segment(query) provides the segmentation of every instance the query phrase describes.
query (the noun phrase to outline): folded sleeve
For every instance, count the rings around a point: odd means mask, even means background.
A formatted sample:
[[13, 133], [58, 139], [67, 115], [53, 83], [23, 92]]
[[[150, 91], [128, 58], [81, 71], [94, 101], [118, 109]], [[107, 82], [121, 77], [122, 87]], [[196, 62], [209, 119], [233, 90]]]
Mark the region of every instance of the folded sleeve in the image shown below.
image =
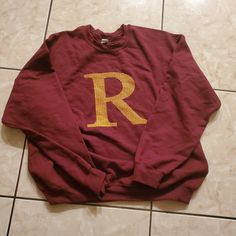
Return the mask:
[[198, 144], [211, 115], [213, 113], [220, 108], [221, 102], [208, 81], [194, 59], [183, 35], [176, 35], [170, 59], [167, 64], [166, 75], [158, 91], [158, 96], [152, 112], [148, 118], [147, 124], [141, 136], [136, 152], [133, 176], [133, 181], [147, 185], [153, 188], [158, 188], [164, 176], [168, 175], [189, 158], [191, 154]]
[[[51, 161], [55, 166], [59, 167], [79, 184], [91, 191], [99, 196], [104, 189], [106, 173], [96, 168], [91, 159], [80, 132], [79, 121], [71, 109], [63, 89], [60, 76], [54, 68], [54, 61], [59, 59], [57, 53], [54, 52], [52, 57], [51, 51], [53, 47], [57, 42], [58, 34], [51, 34], [48, 38], [44, 40], [40, 47], [30, 59], [23, 67], [16, 78], [2, 117], [2, 123], [7, 126], [20, 129], [25, 133], [30, 145], [35, 145], [40, 151], [39, 155], [43, 155]], [[45, 171], [43, 171], [44, 166], [33, 166], [32, 164], [30, 171], [36, 173], [33, 168], [37, 169], [37, 174], [45, 175]], [[41, 176], [41, 179], [45, 179], [45, 176]], [[50, 179], [50, 173], [47, 173], [49, 177]]]

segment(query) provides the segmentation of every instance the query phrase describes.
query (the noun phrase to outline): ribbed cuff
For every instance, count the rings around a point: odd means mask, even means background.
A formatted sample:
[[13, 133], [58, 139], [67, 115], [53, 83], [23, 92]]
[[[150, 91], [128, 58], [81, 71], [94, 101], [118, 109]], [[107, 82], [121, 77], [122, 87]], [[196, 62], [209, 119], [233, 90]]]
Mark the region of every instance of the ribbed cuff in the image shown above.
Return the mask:
[[106, 176], [106, 173], [101, 171], [101, 170], [95, 168], [91, 168], [89, 174], [86, 179], [86, 186], [100, 198], [100, 197], [104, 195], [105, 192], [103, 191], [105, 190], [104, 185], [106, 184], [105, 180]]
[[153, 188], [157, 189], [160, 184], [160, 182], [163, 176], [164, 175], [156, 170], [152, 169], [151, 169], [141, 164], [137, 163], [136, 162], [134, 169], [133, 175], [132, 177], [132, 181], [138, 182], [144, 184]]

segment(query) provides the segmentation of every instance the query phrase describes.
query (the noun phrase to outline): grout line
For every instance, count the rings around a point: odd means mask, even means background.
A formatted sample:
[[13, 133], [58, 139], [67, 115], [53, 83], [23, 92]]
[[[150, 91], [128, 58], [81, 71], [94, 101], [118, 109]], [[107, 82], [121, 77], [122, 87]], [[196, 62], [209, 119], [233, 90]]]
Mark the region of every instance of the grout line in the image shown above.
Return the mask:
[[14, 70], [20, 71], [21, 69], [16, 68], [4, 67], [1, 66], [0, 69]]
[[[108, 205], [95, 203], [80, 203], [74, 204], [66, 203], [64, 204], [73, 205], [79, 205], [84, 206], [88, 205], [89, 206], [104, 207], [113, 208], [122, 209], [135, 210], [146, 211], [150, 211], [150, 209], [141, 208], [135, 207], [137, 208], [127, 207], [129, 206], [124, 207], [112, 205]], [[20, 196], [16, 197], [16, 199], [27, 200], [37, 201], [41, 201], [48, 202], [46, 199], [35, 198], [25, 197], [18, 197]], [[47, 203], [49, 204], [51, 203]]]
[[[178, 212], [158, 210], [153, 210], [153, 201], [151, 201], [151, 205], [150, 209], [140, 208], [125, 207], [112, 205], [107, 205], [96, 203], [77, 203], [77, 205], [82, 205], [87, 206], [85, 205], [100, 207], [105, 207], [122, 209], [135, 210], [146, 211], [150, 211], [150, 221], [149, 232], [150, 232], [152, 212], [164, 213], [169, 214], [182, 215], [202, 217], [212, 218], [225, 219], [232, 220], [236, 220], [236, 217], [231, 217], [215, 215], [200, 214], [194, 213], [190, 213]], [[47, 202], [47, 200], [46, 199], [34, 198], [28, 197], [24, 197], [16, 196], [15, 199], [29, 200], [36, 201], [42, 201]], [[10, 198], [14, 198], [13, 196], [1, 195], [0, 196], [1, 197]], [[74, 205], [73, 203], [72, 205]]]
[[150, 211], [152, 211], [153, 207], [153, 200], [151, 200], [150, 207]]
[[24, 153], [26, 142], [26, 137], [25, 135], [25, 139], [24, 141], [22, 153], [20, 163], [20, 165], [17, 178], [16, 186], [13, 198], [13, 201], [11, 210], [10, 217], [7, 230], [7, 236], [9, 235], [11, 223], [14, 209], [16, 198], [17, 191], [20, 177], [21, 170], [23, 161]]
[[49, 23], [50, 16], [51, 14], [51, 10], [53, 2], [53, 0], [51, 0], [50, 3], [48, 15], [46, 24], [44, 36], [43, 40], [45, 40], [47, 36], [48, 27]]
[[15, 199], [16, 197], [18, 188], [20, 177], [22, 166], [24, 154], [26, 145], [26, 140], [27, 140], [25, 135], [24, 145], [23, 146], [22, 155], [21, 159], [20, 166], [18, 174], [16, 186], [14, 196]]
[[6, 195], [4, 195], [0, 194], [0, 197], [7, 198], [14, 198], [14, 196]]
[[213, 89], [216, 91], [220, 91], [227, 92], [236, 93], [236, 90], [232, 90], [222, 89]]
[[201, 217], [212, 218], [225, 219], [232, 220], [236, 220], [236, 217], [228, 217], [226, 216], [212, 215], [205, 214], [191, 213], [177, 212], [167, 211], [153, 210], [153, 212], [164, 213], [164, 214], [169, 213], [167, 214], [183, 215], [192, 216]]
[[151, 210], [149, 209], [141, 208], [135, 207], [137, 208], [127, 207], [129, 206], [125, 207], [117, 206], [113, 205], [109, 205], [94, 203], [79, 203], [79, 205], [83, 205], [87, 206], [85, 205], [100, 207], [105, 207], [112, 208], [121, 209], [134, 210], [149, 211]]
[[150, 215], [149, 228], [149, 236], [151, 236], [151, 231], [152, 225], [151, 227], [152, 221], [152, 211], [153, 205], [153, 201], [151, 201], [150, 211]]
[[47, 203], [47, 200], [46, 199], [36, 198], [30, 197], [26, 197], [16, 196], [16, 199], [28, 200], [39, 201], [46, 201]]
[[162, 7], [161, 20], [161, 30], [163, 30], [164, 20], [164, 10], [165, 0], [162, 0]]

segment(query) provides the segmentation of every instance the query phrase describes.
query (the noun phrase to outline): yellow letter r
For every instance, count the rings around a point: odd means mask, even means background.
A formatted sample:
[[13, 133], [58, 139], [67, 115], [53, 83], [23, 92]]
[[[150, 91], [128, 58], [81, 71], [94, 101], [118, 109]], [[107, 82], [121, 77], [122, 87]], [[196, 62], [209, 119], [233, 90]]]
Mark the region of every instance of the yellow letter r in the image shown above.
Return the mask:
[[[117, 122], [111, 122], [108, 120], [107, 109], [107, 102], [112, 102], [129, 121], [133, 124], [144, 124], [148, 121], [140, 116], [122, 99], [129, 97], [133, 92], [135, 88], [135, 83], [132, 77], [127, 74], [118, 72], [106, 72], [104, 73], [93, 73], [84, 75], [85, 78], [89, 78], [93, 80], [95, 98], [96, 116], [96, 120], [93, 124], [88, 124], [88, 127], [100, 127], [98, 126], [106, 127], [117, 126]], [[114, 77], [120, 81], [122, 85], [122, 89], [120, 93], [114, 96], [107, 97], [105, 90], [105, 83], [104, 78]]]

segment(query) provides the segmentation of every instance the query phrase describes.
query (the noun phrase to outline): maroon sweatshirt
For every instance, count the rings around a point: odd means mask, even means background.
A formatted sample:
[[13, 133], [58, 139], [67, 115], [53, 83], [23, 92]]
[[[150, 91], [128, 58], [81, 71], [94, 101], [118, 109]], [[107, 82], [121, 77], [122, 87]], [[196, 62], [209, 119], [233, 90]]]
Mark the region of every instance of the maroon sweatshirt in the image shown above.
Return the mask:
[[66, 30], [51, 34], [23, 67], [16, 78], [2, 118], [2, 123], [10, 127], [21, 129], [27, 137], [28, 153], [28, 169], [35, 182], [50, 204], [112, 201], [121, 200], [173, 200], [189, 203], [193, 192], [199, 187], [208, 173], [208, 164], [200, 143], [200, 139], [212, 113], [220, 108], [221, 103], [213, 89], [194, 59], [183, 35], [130, 24], [123, 24], [114, 32], [103, 32], [89, 24], [80, 26], [73, 30]]

